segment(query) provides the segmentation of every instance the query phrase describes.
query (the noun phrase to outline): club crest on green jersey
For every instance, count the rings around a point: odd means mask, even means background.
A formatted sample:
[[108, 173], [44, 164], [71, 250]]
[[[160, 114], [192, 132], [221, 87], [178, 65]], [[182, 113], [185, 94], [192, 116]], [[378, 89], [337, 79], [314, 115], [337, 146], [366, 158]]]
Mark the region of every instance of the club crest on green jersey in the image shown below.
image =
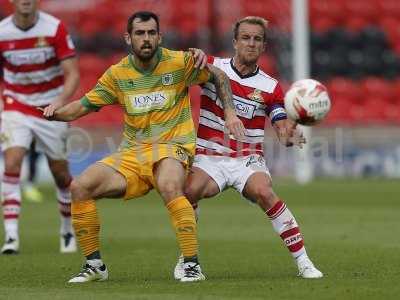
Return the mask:
[[162, 77], [162, 84], [165, 86], [174, 84], [173, 83], [173, 75], [170, 73], [166, 74], [163, 74]]

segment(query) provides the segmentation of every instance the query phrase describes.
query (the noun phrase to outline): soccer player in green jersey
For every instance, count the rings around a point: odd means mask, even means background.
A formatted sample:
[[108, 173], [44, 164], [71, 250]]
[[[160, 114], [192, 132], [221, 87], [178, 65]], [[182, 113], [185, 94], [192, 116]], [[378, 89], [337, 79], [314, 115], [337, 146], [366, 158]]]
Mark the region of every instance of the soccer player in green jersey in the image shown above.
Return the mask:
[[75, 101], [61, 108], [47, 107], [42, 111], [45, 118], [63, 121], [72, 121], [107, 105], [119, 105], [123, 107], [125, 124], [123, 140], [117, 152], [92, 165], [71, 183], [73, 224], [81, 248], [86, 258], [86, 262], [81, 272], [70, 279], [70, 283], [101, 281], [108, 279], [108, 271], [101, 258], [99, 248], [99, 236], [100, 224], [94, 200], [105, 197], [123, 197], [127, 199], [139, 197], [154, 188], [159, 192], [169, 212], [184, 259], [185, 274], [180, 281], [187, 282], [205, 280], [198, 261], [198, 248], [196, 224], [193, 208], [185, 196], [183, 190], [188, 168], [194, 153], [196, 136], [191, 113], [188, 91], [190, 85], [213, 82], [223, 103], [227, 131], [239, 138], [243, 137], [244, 130], [242, 122], [237, 118], [232, 100], [232, 95], [228, 77], [222, 71], [211, 65], [201, 70], [196, 68], [193, 56], [190, 52], [174, 51], [160, 47], [161, 39], [158, 16], [151, 12], [137, 12], [129, 18], [125, 38], [126, 42], [131, 48], [131, 54], [124, 58], [117, 64], [110, 67], [99, 80], [96, 86], [80, 100]]

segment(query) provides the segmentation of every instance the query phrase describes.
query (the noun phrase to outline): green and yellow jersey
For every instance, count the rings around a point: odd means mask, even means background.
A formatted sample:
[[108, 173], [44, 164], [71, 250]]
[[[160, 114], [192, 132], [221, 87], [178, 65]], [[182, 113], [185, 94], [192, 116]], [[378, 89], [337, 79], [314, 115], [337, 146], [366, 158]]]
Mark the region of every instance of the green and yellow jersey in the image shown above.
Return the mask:
[[183, 147], [189, 154], [194, 155], [196, 135], [191, 113], [190, 101], [188, 91], [189, 86], [203, 83], [209, 81], [211, 74], [207, 69], [199, 70], [194, 67], [194, 59], [190, 52], [174, 51], [160, 47], [157, 53], [158, 63], [153, 70], [145, 71], [135, 66], [133, 57], [129, 55], [108, 69], [99, 80], [96, 86], [81, 99], [81, 103], [89, 109], [98, 110], [103, 106], [117, 104], [121, 105], [124, 110], [124, 137], [120, 150], [128, 149], [139, 150], [144, 146], [159, 144], [170, 144]]

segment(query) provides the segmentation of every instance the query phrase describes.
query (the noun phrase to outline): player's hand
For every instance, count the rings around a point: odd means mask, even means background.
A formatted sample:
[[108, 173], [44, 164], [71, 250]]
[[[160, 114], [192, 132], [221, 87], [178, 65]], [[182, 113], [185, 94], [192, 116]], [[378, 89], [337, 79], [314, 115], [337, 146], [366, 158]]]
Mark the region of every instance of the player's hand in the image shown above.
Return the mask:
[[234, 111], [230, 112], [225, 111], [225, 128], [228, 134], [232, 134], [237, 140], [243, 140], [245, 136], [245, 128], [241, 120], [239, 119]]
[[307, 142], [304, 136], [303, 137], [303, 133], [300, 129], [296, 128], [293, 132], [292, 136], [290, 136], [288, 140], [289, 146], [296, 146], [302, 149], [304, 144]]
[[207, 64], [207, 56], [204, 52], [203, 50], [196, 48], [189, 48], [189, 50], [193, 55], [195, 62], [194, 68], [195, 67], [196, 68], [203, 69]]
[[55, 118], [55, 111], [63, 106], [63, 102], [59, 100], [57, 100], [55, 101], [49, 105], [43, 108], [37, 108], [43, 113], [43, 117], [47, 119], [48, 120], [54, 120]]
[[285, 120], [277, 121], [274, 126], [277, 131], [278, 138], [281, 144], [287, 147], [291, 147], [295, 145], [299, 147], [301, 149], [306, 142], [306, 141], [300, 129], [296, 128], [298, 124], [288, 119]]

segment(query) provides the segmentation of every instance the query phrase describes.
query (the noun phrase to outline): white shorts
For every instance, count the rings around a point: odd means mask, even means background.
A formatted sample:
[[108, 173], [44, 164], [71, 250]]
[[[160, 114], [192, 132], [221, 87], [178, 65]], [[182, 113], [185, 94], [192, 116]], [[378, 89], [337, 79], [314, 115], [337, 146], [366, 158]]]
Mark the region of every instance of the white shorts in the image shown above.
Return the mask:
[[243, 157], [239, 157], [233, 158], [224, 156], [206, 155], [201, 154], [195, 156], [193, 166], [201, 169], [209, 175], [217, 184], [221, 192], [228, 187], [232, 187], [242, 194], [244, 188], [247, 181], [251, 175], [257, 172], [261, 172], [267, 174], [270, 178], [271, 176], [266, 164], [265, 160], [262, 156], [255, 154]]
[[22, 147], [29, 149], [33, 140], [35, 140], [37, 151], [45, 153], [49, 157], [54, 160], [66, 160], [67, 156], [66, 144], [68, 129], [68, 124], [64, 122], [50, 121], [21, 113], [17, 111], [3, 111], [1, 114], [1, 145], [2, 151], [12, 147]]

